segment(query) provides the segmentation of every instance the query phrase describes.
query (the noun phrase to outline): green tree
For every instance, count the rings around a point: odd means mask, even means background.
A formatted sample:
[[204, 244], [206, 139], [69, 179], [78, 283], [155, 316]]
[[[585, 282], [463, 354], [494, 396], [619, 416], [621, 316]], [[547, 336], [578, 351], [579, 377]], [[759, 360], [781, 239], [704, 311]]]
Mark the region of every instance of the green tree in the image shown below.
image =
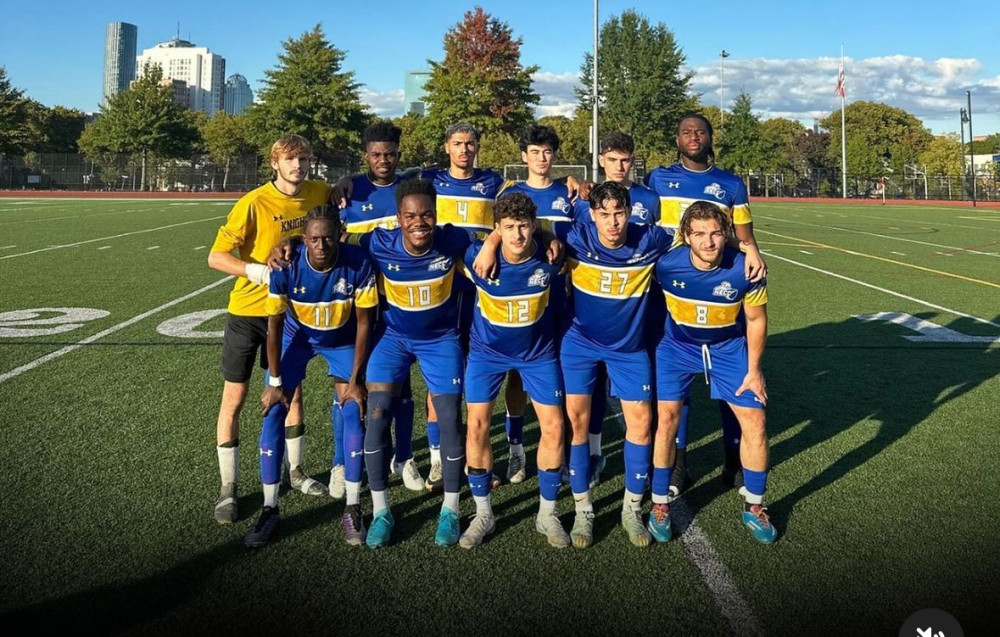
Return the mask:
[[160, 158], [176, 158], [190, 156], [192, 145], [199, 139], [193, 114], [172, 101], [172, 87], [161, 84], [162, 70], [157, 65], [146, 65], [141, 76], [131, 88], [116, 95], [101, 107], [101, 113], [97, 121], [85, 130], [79, 141], [80, 149], [89, 156], [96, 157], [104, 153], [128, 153], [136, 155], [141, 167], [139, 189], [147, 189], [147, 176], [151, 162]]
[[[888, 171], [902, 174], [904, 165], [916, 161], [920, 153], [930, 144], [932, 137], [930, 133], [916, 117], [902, 109], [875, 102], [858, 101], [848, 104], [845, 111], [847, 156], [847, 170], [849, 175], [869, 179], [881, 177]], [[839, 141], [841, 137], [841, 114], [839, 109], [820, 121], [820, 125], [829, 130], [831, 139]], [[827, 152], [835, 162], [839, 163], [841, 152], [840, 143], [832, 143]], [[885, 158], [886, 150], [891, 157]]]
[[[207, 153], [215, 164], [223, 168], [222, 191], [227, 190], [229, 175], [233, 161], [242, 156], [255, 152], [254, 144], [250, 138], [247, 118], [243, 115], [233, 116], [223, 112], [219, 112], [210, 118], [205, 118], [199, 122], [199, 131]], [[212, 186], [214, 190], [214, 176]]]
[[295, 39], [285, 40], [277, 67], [265, 72], [264, 87], [259, 94], [260, 101], [247, 111], [253, 138], [265, 156], [271, 144], [282, 135], [298, 133], [310, 141], [318, 158], [325, 164], [343, 163], [345, 152], [361, 152], [361, 133], [371, 119], [359, 96], [360, 85], [355, 80], [354, 72], [342, 70], [345, 52], [333, 46], [326, 38], [321, 25], [317, 24], [312, 30]]
[[762, 168], [771, 173], [781, 173], [789, 176], [793, 173], [801, 172], [806, 166], [797, 143], [798, 139], [806, 135], [807, 129], [799, 122], [784, 118], [771, 118], [761, 122], [760, 129], [763, 145], [768, 151], [767, 163]]
[[927, 147], [919, 156], [919, 161], [927, 175], [934, 175], [961, 176], [963, 171], [963, 149], [958, 135], [952, 134], [948, 135], [936, 136], [930, 141]]
[[437, 155], [437, 148], [440, 144], [437, 136], [429, 137], [422, 121], [426, 118], [416, 113], [408, 113], [403, 116], [393, 119], [393, 124], [400, 128], [402, 132], [400, 142], [401, 166], [421, 166], [431, 163]]
[[[637, 146], [636, 155], [647, 156], [674, 156], [676, 128], [682, 115], [696, 109], [697, 101], [687, 94], [692, 74], [682, 69], [685, 58], [672, 33], [662, 22], [654, 26], [643, 16], [631, 9], [604, 22], [601, 28], [598, 52], [599, 61], [597, 78], [599, 107], [598, 124], [600, 131], [619, 130], [633, 136]], [[584, 88], [577, 90], [580, 110], [590, 113], [592, 108], [593, 56], [586, 53], [579, 80]]]
[[560, 140], [560, 149], [558, 153], [558, 162], [562, 164], [590, 166], [591, 160], [589, 140], [590, 113], [584, 113], [580, 117], [580, 112], [578, 109], [573, 119], [562, 116], [546, 116], [538, 119], [538, 124], [548, 126], [554, 129]]
[[521, 154], [517, 139], [512, 135], [502, 132], [496, 132], [483, 139], [478, 158], [479, 163], [485, 166], [490, 166], [502, 173], [505, 164], [521, 164]]
[[27, 110], [22, 91], [13, 87], [7, 76], [5, 67], [0, 66], [0, 155], [20, 154], [23, 150], [24, 130], [27, 118]]
[[531, 74], [538, 70], [537, 66], [524, 67], [520, 60], [521, 38], [515, 38], [508, 24], [491, 16], [477, 6], [474, 11], [466, 12], [463, 20], [444, 34], [445, 58], [440, 62], [429, 61], [431, 68], [430, 78], [425, 86], [428, 115], [422, 122], [424, 139], [436, 139], [438, 147], [443, 141], [442, 136], [447, 127], [460, 120], [468, 121], [480, 131], [484, 146], [492, 146], [498, 149], [508, 145], [504, 139], [492, 144], [487, 140], [495, 134], [514, 136], [534, 119], [529, 105], [538, 103], [540, 98], [531, 88]]
[[762, 170], [770, 163], [772, 152], [762, 135], [760, 119], [752, 113], [752, 100], [748, 94], [741, 91], [734, 100], [732, 115], [726, 119], [726, 142], [717, 145], [719, 149], [719, 162], [721, 166], [745, 177], [749, 172]]
[[77, 142], [84, 128], [86, 115], [81, 111], [60, 106], [56, 106], [50, 109], [31, 99], [25, 101], [26, 114], [24, 149], [42, 153], [75, 153], [79, 151]]

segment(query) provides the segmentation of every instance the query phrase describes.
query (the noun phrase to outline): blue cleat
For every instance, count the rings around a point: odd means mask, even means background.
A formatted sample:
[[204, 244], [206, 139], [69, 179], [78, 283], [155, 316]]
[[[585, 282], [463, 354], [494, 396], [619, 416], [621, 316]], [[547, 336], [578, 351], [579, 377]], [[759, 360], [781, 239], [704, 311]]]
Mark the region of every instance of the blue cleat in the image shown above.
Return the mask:
[[435, 544], [444, 547], [448, 547], [456, 545], [460, 538], [460, 527], [458, 514], [449, 508], [443, 507], [439, 516], [438, 524], [435, 536]]
[[655, 540], [662, 543], [669, 542], [672, 538], [672, 529], [670, 517], [669, 505], [665, 504], [653, 504], [651, 510], [647, 526], [648, 529]]
[[386, 509], [375, 515], [369, 528], [367, 534], [366, 542], [367, 546], [374, 549], [385, 546], [389, 543], [390, 538], [394, 525], [394, 518], [389, 510]]
[[745, 508], [742, 514], [743, 524], [750, 529], [755, 540], [762, 543], [769, 544], [774, 543], [777, 538], [777, 531], [771, 522], [768, 515], [766, 508], [761, 505], [757, 504]]

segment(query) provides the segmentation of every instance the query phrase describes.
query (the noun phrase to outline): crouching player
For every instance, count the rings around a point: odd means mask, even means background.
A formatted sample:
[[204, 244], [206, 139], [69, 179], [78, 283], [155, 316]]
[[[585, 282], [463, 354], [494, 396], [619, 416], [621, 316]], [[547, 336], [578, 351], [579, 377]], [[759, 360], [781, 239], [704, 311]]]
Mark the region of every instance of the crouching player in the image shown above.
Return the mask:
[[711, 398], [727, 402], [738, 419], [742, 435], [740, 455], [745, 485], [739, 490], [745, 499], [743, 522], [761, 543], [773, 543], [778, 535], [762, 503], [768, 472], [768, 446], [765, 431], [766, 386], [761, 367], [767, 329], [765, 280], [753, 283], [745, 279], [745, 255], [725, 244], [734, 235], [729, 218], [719, 207], [707, 202], [696, 202], [687, 208], [679, 225], [684, 244], [660, 259], [655, 272], [665, 295], [668, 313], [665, 325], [665, 335], [657, 349], [656, 366], [659, 421], [654, 444], [652, 492], [653, 504], [649, 522], [650, 533], [660, 542], [671, 539], [668, 492], [675, 459], [677, 431], [683, 404], [695, 376], [703, 372], [711, 387]]
[[535, 236], [536, 206], [527, 195], [516, 193], [499, 199], [493, 206], [494, 224], [502, 242], [493, 277], [484, 278], [474, 273], [473, 264], [480, 250], [489, 248], [479, 242], [469, 247], [465, 255], [463, 272], [475, 284], [477, 297], [471, 331], [465, 390], [468, 413], [467, 456], [469, 485], [476, 504], [476, 514], [458, 542], [464, 548], [475, 548], [494, 528], [495, 522], [490, 501], [493, 461], [490, 433], [490, 423], [495, 399], [508, 371], [517, 371], [534, 405], [541, 431], [537, 460], [541, 500], [535, 528], [546, 535], [553, 546], [565, 547], [571, 544], [555, 513], [563, 451], [564, 420], [562, 415], [563, 393], [562, 375], [556, 353], [554, 309], [560, 301], [551, 295], [565, 294], [564, 289], [552, 289], [552, 283], [558, 280], [559, 266], [549, 264]]
[[303, 380], [307, 363], [318, 354], [327, 360], [343, 415], [345, 428], [346, 492], [347, 504], [342, 518], [347, 544], [359, 545], [365, 541], [365, 532], [358, 497], [362, 468], [363, 433], [360, 409], [364, 398], [361, 380], [367, 353], [371, 316], [377, 301], [374, 266], [364, 251], [354, 246], [339, 244], [341, 219], [334, 207], [320, 206], [310, 210], [306, 217], [303, 248], [292, 254], [288, 268], [271, 272], [266, 309], [268, 316], [267, 342], [269, 367], [268, 386], [261, 398], [264, 420], [260, 442], [260, 464], [264, 495], [264, 510], [245, 540], [247, 547], [265, 546], [279, 527], [278, 492], [284, 445], [282, 431], [289, 398]]

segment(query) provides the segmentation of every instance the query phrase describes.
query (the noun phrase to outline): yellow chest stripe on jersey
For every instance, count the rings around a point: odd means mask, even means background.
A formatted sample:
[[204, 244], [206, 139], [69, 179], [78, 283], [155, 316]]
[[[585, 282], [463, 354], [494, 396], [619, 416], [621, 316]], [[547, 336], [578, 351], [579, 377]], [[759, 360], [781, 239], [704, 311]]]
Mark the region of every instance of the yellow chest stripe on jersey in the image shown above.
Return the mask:
[[661, 212], [659, 225], [674, 228], [678, 227], [683, 214], [691, 204], [700, 201], [709, 201], [731, 216], [732, 214], [729, 207], [719, 202], [701, 198], [691, 198], [683, 197], [661, 196], [660, 200]]
[[438, 194], [436, 207], [437, 213], [437, 223], [441, 225], [449, 223], [457, 226], [477, 228], [492, 229], [494, 224], [492, 209], [494, 200], [486, 198], [462, 197], [447, 196]]
[[331, 331], [343, 327], [348, 321], [354, 306], [354, 299], [335, 300], [328, 302], [313, 303], [297, 301], [293, 299], [289, 301], [291, 311], [300, 324], [320, 331]]
[[680, 325], [699, 328], [720, 328], [729, 327], [735, 324], [743, 301], [738, 301], [734, 303], [718, 303], [706, 301], [686, 299], [664, 291], [668, 311], [675, 322]]
[[346, 224], [345, 228], [347, 233], [355, 233], [366, 234], [371, 232], [376, 228], [382, 228], [391, 230], [396, 228], [398, 224], [397, 217], [393, 215], [379, 218], [362, 221], [350, 222]]
[[493, 296], [481, 289], [477, 289], [478, 305], [483, 318], [493, 325], [504, 327], [523, 327], [534, 324], [540, 320], [548, 305], [550, 293], [548, 287], [544, 291], [531, 295], [499, 297]]
[[654, 263], [643, 266], [623, 266], [619, 267], [601, 266], [570, 259], [571, 279], [574, 288], [589, 295], [607, 298], [633, 298], [640, 297], [648, 291], [652, 278]]
[[408, 311], [420, 311], [432, 309], [440, 306], [447, 302], [451, 295], [455, 269], [454, 266], [438, 278], [413, 281], [395, 281], [386, 277], [381, 272], [378, 277], [379, 289], [390, 305]]

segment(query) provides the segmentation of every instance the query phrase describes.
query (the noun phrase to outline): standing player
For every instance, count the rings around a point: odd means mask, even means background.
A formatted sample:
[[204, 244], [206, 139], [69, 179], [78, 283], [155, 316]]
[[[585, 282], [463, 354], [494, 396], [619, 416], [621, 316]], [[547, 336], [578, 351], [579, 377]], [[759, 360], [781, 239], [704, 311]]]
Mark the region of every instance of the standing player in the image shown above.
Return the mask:
[[[341, 214], [347, 232], [353, 234], [367, 233], [378, 227], [389, 229], [397, 227], [395, 192], [400, 180], [395, 173], [400, 160], [399, 146], [401, 130], [388, 121], [380, 121], [366, 128], [362, 135], [366, 150], [364, 157], [369, 167], [367, 174], [353, 177], [349, 189], [350, 195]], [[409, 380], [407, 378], [393, 415], [395, 431], [395, 452], [390, 463], [391, 471], [401, 476], [406, 489], [421, 491], [426, 486], [413, 457], [412, 445], [414, 406]], [[343, 489], [344, 456], [342, 450], [343, 426], [337, 409], [333, 411], [336, 445], [330, 492], [335, 497], [342, 497]]]
[[589, 195], [593, 225], [575, 224], [565, 237], [573, 290], [572, 322], [562, 341], [560, 356], [567, 396], [567, 410], [573, 431], [570, 455], [570, 480], [576, 507], [576, 516], [571, 535], [575, 547], [586, 548], [593, 542], [593, 512], [589, 484], [589, 425], [592, 394], [599, 364], [606, 365], [613, 393], [620, 398], [626, 426], [626, 437], [624, 445], [625, 485], [622, 513], [622, 524], [634, 546], [648, 546], [651, 538], [642, 521], [641, 504], [650, 468], [652, 376], [650, 361], [644, 342], [646, 309], [654, 265], [659, 257], [668, 251], [673, 240], [673, 234], [657, 226], [628, 224], [631, 204], [627, 188], [615, 182], [607, 181], [592, 189]]
[[332, 206], [321, 206], [308, 211], [304, 232], [304, 248], [291, 257], [289, 267], [271, 273], [266, 307], [268, 314], [267, 348], [269, 364], [268, 386], [261, 398], [262, 412], [265, 416], [260, 439], [260, 464], [264, 495], [264, 508], [257, 522], [244, 540], [248, 547], [266, 546], [279, 526], [278, 491], [284, 446], [281, 431], [291, 394], [303, 381], [308, 361], [319, 354], [326, 359], [335, 387], [345, 427], [346, 483], [347, 504], [342, 519], [347, 544], [359, 545], [365, 541], [365, 530], [359, 504], [363, 440], [361, 412], [364, 396], [360, 381], [367, 353], [372, 310], [377, 305], [374, 266], [363, 250], [354, 246], [339, 244], [341, 225], [337, 211]]
[[[268, 269], [264, 264], [271, 250], [281, 239], [301, 233], [306, 213], [314, 207], [328, 202], [331, 190], [324, 182], [307, 180], [312, 152], [310, 144], [301, 136], [289, 135], [279, 139], [271, 146], [270, 159], [274, 175], [273, 180], [241, 197], [230, 212], [226, 223], [219, 231], [208, 258], [208, 267], [238, 277], [229, 300], [221, 366], [224, 379], [222, 398], [217, 423], [217, 450], [221, 479], [220, 494], [215, 506], [215, 519], [222, 524], [231, 524], [238, 518], [236, 506], [239, 458], [239, 419], [258, 349], [266, 342], [267, 322], [265, 307]], [[286, 429], [292, 487], [310, 494], [326, 493], [322, 485], [308, 477], [301, 468], [304, 434], [300, 395], [296, 393]], [[261, 353], [261, 366], [266, 367], [265, 351]]]
[[761, 367], [767, 328], [765, 281], [751, 282], [745, 278], [745, 255], [725, 244], [732, 231], [728, 216], [709, 202], [694, 202], [682, 216], [680, 230], [684, 245], [659, 260], [655, 272], [665, 295], [668, 309], [665, 333], [656, 354], [659, 421], [654, 447], [653, 504], [648, 527], [658, 541], [668, 541], [672, 535], [667, 500], [675, 456], [675, 438], [684, 399], [688, 396], [693, 378], [703, 372], [711, 385], [711, 397], [727, 402], [736, 416], [742, 432], [740, 456], [745, 485], [739, 490], [746, 500], [741, 519], [761, 543], [773, 543], [778, 536], [762, 503], [768, 472], [768, 446], [765, 431], [766, 386]]
[[550, 544], [558, 548], [569, 546], [570, 540], [555, 513], [563, 454], [563, 396], [562, 377], [556, 354], [556, 319], [552, 294], [562, 293], [552, 288], [560, 267], [547, 263], [535, 237], [535, 204], [524, 194], [516, 193], [502, 198], [493, 206], [495, 225], [501, 240], [498, 266], [491, 278], [479, 277], [472, 268], [474, 260], [483, 246], [479, 241], [466, 251], [464, 272], [476, 284], [477, 294], [466, 373], [466, 400], [468, 412], [468, 480], [476, 505], [476, 515], [459, 540], [463, 548], [477, 547], [496, 526], [490, 500], [493, 460], [490, 436], [490, 423], [495, 399], [505, 376], [514, 369], [518, 372], [532, 400], [541, 430], [538, 454], [540, 505], [535, 528], [546, 535]]
[[[720, 207], [731, 218], [736, 237], [748, 247], [746, 259], [746, 278], [759, 282], [766, 274], [766, 266], [757, 249], [746, 187], [741, 177], [714, 166], [713, 130], [709, 121], [702, 115], [696, 114], [683, 118], [679, 124], [676, 139], [679, 162], [669, 167], [658, 166], [646, 178], [646, 184], [659, 195], [661, 207], [660, 225], [676, 229], [686, 208], [696, 201], [708, 201]], [[725, 457], [722, 479], [731, 486], [739, 480], [739, 458], [740, 426], [726, 403], [720, 401], [719, 406], [722, 422]], [[686, 466], [687, 414], [686, 410], [678, 430], [677, 464], [672, 479], [671, 492], [675, 497], [686, 488], [688, 481]]]

